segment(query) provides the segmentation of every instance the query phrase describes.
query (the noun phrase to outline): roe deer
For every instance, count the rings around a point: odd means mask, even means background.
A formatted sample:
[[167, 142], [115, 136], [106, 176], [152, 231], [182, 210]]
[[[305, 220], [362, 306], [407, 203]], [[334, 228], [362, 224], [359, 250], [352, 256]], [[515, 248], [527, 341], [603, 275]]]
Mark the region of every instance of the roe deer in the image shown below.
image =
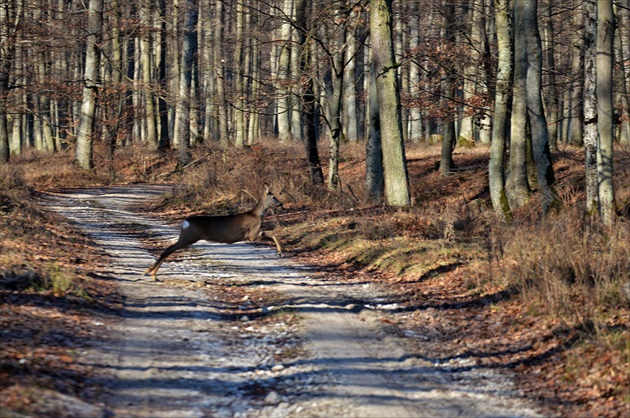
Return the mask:
[[187, 218], [182, 222], [179, 239], [176, 243], [166, 248], [157, 260], [144, 274], [152, 274], [153, 279], [157, 281], [156, 274], [161, 264], [169, 255], [178, 250], [187, 247], [200, 240], [205, 240], [220, 243], [233, 243], [241, 241], [255, 241], [262, 237], [271, 238], [275, 242], [278, 254], [282, 255], [282, 249], [277, 239], [273, 233], [261, 231], [262, 220], [267, 210], [282, 207], [282, 203], [270, 192], [269, 187], [266, 183], [261, 198], [252, 210], [240, 214], [221, 216], [194, 216]]

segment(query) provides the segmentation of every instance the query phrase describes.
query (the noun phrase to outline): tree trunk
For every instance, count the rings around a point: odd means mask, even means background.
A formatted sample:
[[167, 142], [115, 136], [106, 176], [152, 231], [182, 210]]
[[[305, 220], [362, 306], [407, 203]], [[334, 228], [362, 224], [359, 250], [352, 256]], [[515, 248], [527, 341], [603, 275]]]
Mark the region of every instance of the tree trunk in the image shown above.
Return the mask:
[[381, 137], [379, 109], [378, 102], [376, 80], [376, 70], [373, 66], [369, 72], [369, 91], [368, 95], [369, 103], [369, 134], [366, 146], [366, 174], [367, 194], [369, 199], [373, 202], [379, 202], [383, 199], [384, 187], [383, 161]]
[[[21, 154], [23, 146], [25, 142], [24, 137], [24, 131], [25, 119], [24, 110], [26, 107], [26, 97], [22, 92], [18, 91], [13, 99], [13, 105], [16, 110], [12, 116], [12, 131], [10, 137], [10, 153], [17, 155]], [[18, 44], [15, 48], [14, 59], [12, 66], [16, 75], [13, 81], [13, 85], [20, 85], [26, 82], [25, 78], [26, 70], [24, 67], [24, 47]]]
[[[420, 105], [413, 102], [419, 100], [420, 92], [420, 88], [419, 87], [421, 82], [420, 63], [411, 62], [409, 72], [409, 76], [410, 80], [409, 85], [409, 94], [412, 105], [409, 111], [409, 116], [408, 137], [411, 142], [419, 142], [422, 138], [422, 117]], [[409, 37], [410, 46], [409, 47], [411, 51], [417, 51], [420, 45], [420, 34], [418, 25], [411, 25]], [[411, 5], [415, 14], [418, 12], [418, 3]]]
[[288, 86], [289, 82], [291, 49], [291, 21], [293, 14], [293, 0], [283, 0], [281, 19], [282, 23], [279, 30], [279, 40], [282, 44], [280, 48], [280, 55], [278, 59], [278, 97], [276, 105], [277, 109], [277, 123], [278, 135], [280, 142], [286, 142], [291, 139], [290, 122], [290, 94]]
[[600, 216], [604, 224], [611, 225], [616, 218], [616, 210], [613, 183], [613, 101], [612, 93], [613, 67], [613, 53], [615, 20], [613, 12], [613, 0], [598, 0], [597, 15], [597, 38], [596, 42], [597, 56], [596, 62], [597, 70], [597, 125], [599, 140], [597, 159], [598, 173]]
[[[481, 57], [483, 64], [483, 76], [478, 76], [477, 93], [490, 98], [495, 94], [491, 81], [495, 78], [495, 70], [492, 64], [492, 55], [488, 33], [494, 33], [494, 20], [488, 21], [487, 17], [490, 13], [491, 5], [492, 0], [483, 0], [480, 5], [481, 11], [479, 17], [479, 25], [481, 32], [481, 44], [483, 53]], [[483, 144], [490, 144], [491, 140], [492, 120], [489, 106], [478, 113], [477, 118], [479, 133], [479, 141]]]
[[553, 14], [552, 2], [550, 1], [547, 7], [547, 13], [545, 31], [545, 43], [547, 54], [547, 66], [550, 70], [548, 73], [548, 98], [547, 117], [549, 129], [549, 142], [551, 150], [558, 150], [557, 146], [559, 130], [558, 131], [559, 121], [559, 108], [558, 91], [556, 81], [556, 71], [554, 39]]
[[213, 35], [212, 22], [209, 18], [205, 19], [202, 18], [203, 11], [209, 15], [212, 8], [212, 0], [202, 0], [200, 4], [200, 29], [202, 32], [203, 41], [200, 45], [200, 54], [202, 55], [203, 65], [201, 71], [203, 91], [203, 108], [204, 120], [203, 135], [204, 141], [208, 140], [213, 141], [217, 139], [216, 135], [217, 131], [216, 116], [213, 99], [216, 95], [215, 84], [215, 80], [213, 70], [215, 64], [213, 61]]
[[[443, 124], [440, 166], [439, 170], [442, 176], [446, 176], [451, 173], [454, 165], [452, 154], [456, 144], [457, 138], [455, 127], [454, 115], [449, 115]], [[444, 107], [448, 109], [455, 98], [455, 78], [456, 68], [446, 67], [444, 70], [444, 77], [442, 81], [443, 99]], [[455, 45], [455, 36], [453, 28], [456, 20], [454, 4], [448, 1], [444, 4], [445, 24], [444, 36], [447, 43], [448, 47]], [[454, 66], [454, 63], [449, 64]]]
[[217, 137], [220, 144], [223, 148], [227, 148], [229, 141], [227, 109], [225, 94], [225, 74], [223, 54], [223, 36], [222, 32], [223, 24], [223, 0], [215, 0], [215, 8], [213, 42], [213, 48], [214, 52], [213, 56], [216, 97], [212, 98], [216, 107], [217, 117]]
[[289, 70], [289, 79], [291, 80], [289, 88], [289, 106], [290, 112], [289, 116], [290, 122], [290, 139], [297, 140], [301, 139], [303, 134], [302, 130], [301, 113], [300, 106], [301, 108], [300, 98], [302, 94], [301, 91], [303, 87], [300, 82], [300, 52], [301, 54], [299, 29], [293, 28], [291, 31]]
[[619, 143], [624, 146], [630, 146], [630, 27], [627, 26], [630, 24], [630, 9], [618, 7], [616, 14], [618, 22], [616, 26], [617, 30], [616, 41], [618, 46], [617, 51], [619, 55], [617, 61], [621, 74], [620, 99], [622, 116], [619, 128]]
[[169, 129], [171, 130], [172, 146], [178, 148], [179, 146], [181, 129], [179, 125], [180, 119], [177, 113], [177, 102], [180, 89], [179, 82], [180, 84], [182, 71], [181, 64], [181, 54], [183, 54], [180, 46], [182, 33], [180, 29], [180, 15], [185, 6], [182, 5], [180, 0], [173, 0], [170, 8], [171, 16], [171, 32], [170, 41], [168, 45], [169, 62], [168, 66], [169, 70], [169, 74], [173, 74], [169, 78], [169, 90], [172, 95], [171, 104], [169, 108]]
[[158, 99], [159, 123], [160, 127], [159, 134], [159, 140], [158, 149], [167, 149], [170, 145], [170, 135], [168, 116], [168, 106], [165, 96], [168, 90], [167, 67], [167, 47], [166, 36], [167, 38], [166, 0], [159, 0], [160, 29], [159, 34], [160, 56], [160, 61], [158, 69], [158, 75], [160, 87], [160, 93]]
[[[346, 41], [347, 47], [345, 51], [344, 68], [344, 77], [343, 112], [345, 116], [344, 121], [345, 128], [344, 130], [346, 139], [353, 142], [358, 140], [357, 94], [356, 81], [357, 43], [356, 33], [349, 33], [349, 37]], [[356, 13], [351, 13], [350, 18], [353, 23], [357, 18]]]
[[511, 90], [512, 67], [511, 62], [511, 43], [509, 21], [510, 2], [503, 0], [495, 0], [495, 15], [498, 49], [498, 62], [494, 112], [492, 132], [491, 151], [489, 163], [489, 186], [492, 204], [495, 212], [505, 219], [509, 219], [511, 215], [505, 188], [505, 177], [504, 164], [508, 130], [508, 115]]
[[597, 7], [596, 0], [584, 0], [584, 7], [584, 100], [584, 129], [585, 163], [586, 205], [586, 211], [590, 214], [597, 214], [598, 202], [597, 163], [597, 115], [596, 80], [596, 43], [597, 21]]
[[234, 145], [238, 148], [242, 148], [245, 143], [245, 136], [246, 132], [245, 125], [245, 116], [244, 112], [245, 104], [245, 97], [246, 93], [244, 87], [244, 37], [245, 19], [243, 2], [239, 1], [236, 6], [235, 39], [234, 59], [233, 64], [234, 68], [234, 72], [233, 76], [235, 97], [234, 101], [235, 103], [233, 123], [235, 134]]
[[133, 126], [132, 129], [132, 142], [140, 142], [144, 140], [143, 136], [144, 132], [142, 123], [144, 119], [138, 110], [141, 109], [141, 100], [140, 93], [141, 95], [140, 75], [141, 64], [140, 43], [138, 38], [131, 42], [133, 50], [130, 59], [133, 64], [131, 67], [130, 72], [132, 72], [131, 77], [133, 81], [131, 95], [131, 108], [134, 109], [132, 121]]
[[84, 75], [84, 83], [77, 137], [76, 152], [76, 160], [79, 166], [87, 170], [93, 168], [93, 148], [94, 122], [96, 110], [96, 104], [99, 72], [100, 66], [100, 54], [99, 47], [102, 34], [102, 12], [103, 0], [90, 0], [88, 7], [88, 19], [89, 31], [86, 42], [86, 53]]
[[482, 30], [486, 30], [480, 26], [484, 20], [480, 18], [484, 14], [483, 7], [483, 0], [470, 0], [470, 17], [469, 21], [470, 29], [470, 36], [469, 40], [470, 46], [470, 52], [469, 63], [465, 66], [463, 83], [464, 115], [460, 122], [459, 138], [469, 142], [475, 141], [474, 125], [473, 120], [474, 109], [469, 109], [466, 105], [477, 93], [478, 78], [480, 75], [479, 63], [482, 62], [481, 51], [483, 51], [482, 40]]
[[6, 4], [1, 6], [3, 10], [0, 10], [0, 163], [8, 163], [10, 158], [10, 138], [8, 122], [8, 113], [6, 109], [9, 92], [10, 82], [10, 76], [15, 57], [16, 35], [17, 30], [22, 18], [23, 8], [22, 2], [20, 1], [13, 5]]
[[155, 93], [153, 87], [153, 58], [152, 27], [152, 8], [153, 0], [143, 0], [140, 13], [142, 30], [140, 36], [140, 42], [143, 86], [145, 126], [145, 139], [151, 149], [157, 149], [159, 144], [156, 120], [155, 105]]
[[[250, 102], [255, 104], [252, 111], [249, 114], [247, 140], [247, 145], [253, 145], [260, 136], [260, 114], [257, 110], [260, 97], [260, 50], [259, 46], [260, 40], [255, 37], [251, 39], [250, 37], [248, 55], [249, 53], [249, 68], [248, 72], [251, 78], [249, 90]], [[251, 19], [257, 19], [254, 15]]]
[[335, 31], [336, 27], [330, 28], [331, 50], [332, 56], [329, 57], [330, 65], [328, 70], [329, 74], [329, 79], [326, 83], [326, 91], [328, 114], [328, 121], [330, 132], [328, 187], [331, 190], [337, 190], [339, 183], [339, 176], [338, 172], [340, 143], [345, 139], [342, 122], [341, 112], [343, 96], [344, 74], [344, 52], [342, 49], [345, 43], [345, 28]]
[[179, 120], [178, 168], [181, 169], [190, 162], [191, 155], [190, 150], [190, 94], [192, 82], [193, 62], [197, 47], [197, 39], [196, 34], [198, 14], [197, 0], [187, 0], [186, 5], [187, 7], [183, 33], [182, 57], [179, 90], [176, 106], [176, 116]]
[[515, 0], [514, 15], [514, 59], [512, 117], [511, 115], [510, 170], [507, 180], [506, 188], [510, 209], [521, 208], [528, 201], [530, 192], [527, 173], [527, 145], [528, 141], [527, 132], [527, 50], [526, 17], [524, 13], [525, 3], [533, 0]]
[[317, 145], [316, 120], [318, 116], [316, 109], [316, 98], [314, 94], [314, 86], [313, 75], [311, 69], [311, 55], [310, 46], [307, 41], [307, 36], [312, 29], [312, 24], [310, 20], [311, 0], [296, 0], [296, 18], [297, 26], [301, 28], [298, 39], [301, 48], [300, 59], [300, 70], [301, 74], [306, 80], [303, 91], [302, 102], [302, 119], [305, 141], [305, 147], [307, 159], [309, 166], [311, 180], [313, 184], [323, 184], [324, 180]]
[[[583, 73], [584, 69], [583, 60], [583, 36], [581, 31], [573, 31], [573, 74], [574, 80], [572, 88], [571, 105], [570, 130], [568, 139], [569, 143], [575, 146], [583, 146], [583, 124], [584, 120], [583, 113]], [[577, 29], [583, 27], [583, 11], [581, 6], [582, 0], [578, 0], [575, 6], [573, 16], [574, 24]]]
[[385, 196], [388, 204], [392, 206], [406, 207], [410, 205], [410, 198], [405, 154], [403, 138], [397, 75], [397, 67], [394, 55], [392, 28], [392, 0], [370, 0], [370, 28], [373, 53], [372, 57], [376, 71], [376, 79], [379, 114], [383, 152], [383, 159], [385, 183]]
[[555, 182], [549, 146], [547, 124], [542, 101], [542, 48], [537, 19], [537, 0], [527, 0], [525, 4], [524, 12], [527, 41], [527, 102], [528, 116], [531, 129], [533, 155], [537, 173], [538, 190], [541, 195], [542, 208], [544, 215], [549, 211], [556, 200], [553, 190], [553, 186]]
[[[394, 8], [394, 3], [392, 0], [392, 29], [394, 48], [394, 57], [398, 56], [403, 57], [407, 43], [407, 35], [402, 17], [408, 13], [408, 2], [401, 1], [397, 1]], [[409, 91], [409, 85], [408, 66], [404, 65], [397, 65], [397, 80], [399, 96], [402, 92], [407, 95]], [[402, 131], [402, 138], [404, 144], [408, 139], [408, 131], [407, 127], [409, 122], [408, 108], [400, 106], [400, 110]]]

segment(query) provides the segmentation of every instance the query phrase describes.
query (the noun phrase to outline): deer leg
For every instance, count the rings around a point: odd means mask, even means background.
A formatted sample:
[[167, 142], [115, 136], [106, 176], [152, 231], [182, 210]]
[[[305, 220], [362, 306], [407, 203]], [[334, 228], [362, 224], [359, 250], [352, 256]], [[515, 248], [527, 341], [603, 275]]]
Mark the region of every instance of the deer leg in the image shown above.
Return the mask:
[[281, 256], [283, 251], [278, 239], [277, 238], [273, 232], [267, 231], [261, 231], [260, 233], [260, 237], [269, 239], [270, 238], [273, 240], [276, 246], [278, 252], [278, 256]]
[[160, 266], [165, 259], [174, 252], [178, 250], [186, 247], [199, 240], [189, 240], [183, 239], [180, 235], [180, 239], [174, 244], [165, 249], [157, 260], [145, 273], [145, 275], [150, 273], [154, 280], [159, 280], [155, 277]]

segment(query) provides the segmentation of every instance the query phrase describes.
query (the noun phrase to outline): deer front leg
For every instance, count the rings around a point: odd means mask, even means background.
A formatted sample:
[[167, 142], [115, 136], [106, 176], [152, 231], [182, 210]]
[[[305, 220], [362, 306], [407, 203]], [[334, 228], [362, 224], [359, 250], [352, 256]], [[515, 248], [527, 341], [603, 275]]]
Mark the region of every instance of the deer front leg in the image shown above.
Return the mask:
[[260, 231], [259, 237], [263, 238], [272, 239], [274, 242], [276, 246], [278, 254], [278, 256], [282, 256], [282, 252], [283, 250], [279, 242], [279, 241], [273, 232], [269, 231]]

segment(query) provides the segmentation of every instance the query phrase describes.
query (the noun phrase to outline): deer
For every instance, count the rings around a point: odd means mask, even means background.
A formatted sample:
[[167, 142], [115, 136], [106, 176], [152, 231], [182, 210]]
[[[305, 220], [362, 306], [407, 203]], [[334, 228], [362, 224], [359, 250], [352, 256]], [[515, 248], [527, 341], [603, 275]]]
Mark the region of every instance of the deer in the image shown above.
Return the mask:
[[282, 256], [282, 248], [278, 240], [272, 232], [261, 230], [263, 218], [268, 210], [278, 208], [283, 208], [282, 204], [270, 191], [268, 184], [264, 184], [262, 194], [256, 205], [249, 211], [233, 215], [215, 216], [192, 216], [185, 219], [180, 226], [180, 234], [177, 242], [165, 249], [154, 264], [146, 270], [145, 275], [151, 274], [155, 281], [159, 281], [156, 276], [158, 270], [166, 258], [174, 252], [189, 246], [201, 240], [219, 243], [231, 244], [236, 242], [247, 241], [255, 242], [263, 238], [271, 238], [276, 245], [278, 256]]

